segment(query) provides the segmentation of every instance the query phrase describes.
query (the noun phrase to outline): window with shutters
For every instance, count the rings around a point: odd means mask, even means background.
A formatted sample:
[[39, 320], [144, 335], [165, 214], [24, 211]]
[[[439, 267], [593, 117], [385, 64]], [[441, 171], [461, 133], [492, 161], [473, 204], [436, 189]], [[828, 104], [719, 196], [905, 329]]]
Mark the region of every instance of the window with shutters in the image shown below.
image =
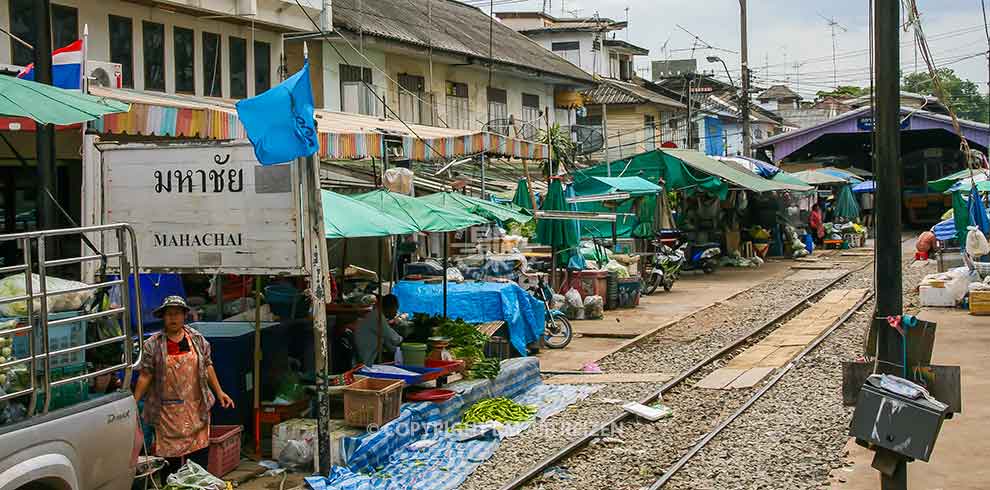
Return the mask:
[[421, 76], [400, 74], [398, 78], [399, 88], [399, 115], [402, 120], [411, 123], [430, 125], [434, 124], [433, 120], [432, 95], [425, 90], [425, 79]]
[[159, 23], [143, 21], [142, 26], [143, 51], [144, 65], [144, 90], [165, 91], [165, 54], [164, 25]]
[[341, 88], [341, 111], [346, 112], [377, 116], [381, 115], [380, 111], [381, 105], [375, 93], [382, 93], [372, 85], [372, 68], [340, 64]]
[[575, 65], [580, 66], [581, 61], [580, 52], [580, 43], [575, 41], [573, 42], [553, 42], [551, 45], [552, 51]]
[[173, 30], [173, 47], [175, 82], [175, 92], [180, 93], [192, 94], [195, 93], [195, 59], [194, 55], [195, 49], [195, 36], [193, 30], [175, 26]]
[[205, 96], [222, 97], [222, 70], [221, 47], [221, 36], [215, 33], [203, 32], [202, 35], [203, 45], [202, 49], [203, 55], [203, 74], [204, 88], [203, 93]]
[[507, 98], [507, 94], [506, 90], [490, 87], [487, 89], [488, 105], [488, 114], [489, 120], [488, 125], [490, 131], [505, 135], [509, 135]]
[[523, 139], [530, 140], [536, 139], [542, 118], [539, 95], [529, 94], [522, 94], [522, 106], [521, 121], [517, 121], [517, 125], [520, 127], [519, 134]]
[[109, 33], [109, 40], [110, 62], [121, 64], [122, 78], [122, 85], [126, 88], [133, 88], [133, 23], [131, 18], [109, 15], [108, 19]]
[[462, 83], [447, 81], [446, 84], [445, 103], [446, 123], [450, 128], [463, 129], [471, 129], [471, 121], [469, 107], [469, 102], [468, 87], [466, 83]]

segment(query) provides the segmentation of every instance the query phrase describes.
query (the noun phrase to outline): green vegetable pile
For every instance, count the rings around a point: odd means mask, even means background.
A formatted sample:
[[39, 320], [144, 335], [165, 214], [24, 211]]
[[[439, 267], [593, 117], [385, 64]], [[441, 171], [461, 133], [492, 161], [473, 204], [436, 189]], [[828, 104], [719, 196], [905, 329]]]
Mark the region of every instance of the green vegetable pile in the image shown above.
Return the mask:
[[467, 378], [477, 379], [482, 378], [489, 379], [493, 379], [497, 377], [500, 371], [500, 363], [497, 359], [489, 358], [482, 358], [484, 359], [477, 360], [473, 363], [467, 373]]
[[462, 419], [462, 424], [478, 424], [493, 421], [497, 421], [501, 423], [514, 422], [524, 422], [532, 419], [535, 415], [537, 410], [535, 406], [522, 405], [506, 397], [498, 397], [483, 400], [476, 403], [463, 414]]

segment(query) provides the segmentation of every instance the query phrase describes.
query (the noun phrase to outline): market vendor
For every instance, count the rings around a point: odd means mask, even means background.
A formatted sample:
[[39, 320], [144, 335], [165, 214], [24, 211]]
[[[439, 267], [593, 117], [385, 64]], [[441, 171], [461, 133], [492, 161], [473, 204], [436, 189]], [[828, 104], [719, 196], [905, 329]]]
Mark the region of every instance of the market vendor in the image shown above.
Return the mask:
[[819, 203], [813, 204], [809, 218], [809, 228], [814, 240], [816, 244], [821, 244], [825, 235], [825, 231], [821, 209]]
[[355, 364], [372, 365], [378, 361], [379, 331], [381, 331], [381, 346], [382, 352], [390, 352], [399, 347], [403, 339], [394, 329], [402, 319], [398, 316], [399, 306], [398, 297], [389, 293], [378, 300], [373, 311], [360, 320], [353, 329], [354, 341], [354, 350]]
[[234, 408], [234, 402], [221, 388], [212, 363], [210, 345], [203, 335], [184, 324], [190, 308], [181, 296], [168, 296], [154, 312], [155, 317], [163, 319], [164, 325], [162, 330], [150, 336], [145, 342], [139, 377], [134, 392], [135, 398], [139, 401], [146, 397], [143, 412], [144, 421], [155, 429], [155, 438], [152, 453], [169, 461], [166, 472], [174, 472], [189, 458], [206, 469], [209, 445], [210, 411], [216, 400], [225, 408]]

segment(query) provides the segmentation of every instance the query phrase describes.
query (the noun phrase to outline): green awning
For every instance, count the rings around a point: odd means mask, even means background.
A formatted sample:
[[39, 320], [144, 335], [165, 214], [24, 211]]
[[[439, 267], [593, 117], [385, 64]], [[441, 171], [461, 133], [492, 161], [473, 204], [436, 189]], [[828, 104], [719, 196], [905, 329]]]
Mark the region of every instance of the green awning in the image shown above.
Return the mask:
[[120, 113], [129, 111], [129, 105], [121, 102], [92, 96], [73, 90], [68, 90], [10, 76], [0, 76], [0, 115], [30, 118], [38, 123], [45, 124], [70, 125], [94, 120], [106, 114]]
[[[694, 150], [674, 149], [665, 149], [660, 151], [666, 158], [676, 159], [698, 171], [714, 176], [748, 190], [760, 193], [778, 191], [789, 191], [794, 189], [776, 182], [765, 179], [751, 172], [745, 171], [738, 168], [708, 157], [700, 152]], [[724, 194], [720, 194], [719, 199], [725, 199]]]
[[525, 223], [531, 220], [532, 216], [516, 211], [512, 208], [477, 198], [453, 192], [442, 192], [420, 197], [418, 199], [443, 208], [472, 214], [489, 220], [502, 222], [513, 221], [520, 223]]
[[959, 180], [969, 177], [971, 171], [968, 169], [964, 169], [957, 172], [933, 181], [928, 182], [928, 187], [937, 192], [945, 192]]
[[583, 178], [598, 177], [607, 177], [611, 174], [617, 177], [639, 177], [649, 182], [658, 182], [663, 179], [666, 190], [673, 191], [678, 190], [690, 194], [701, 191], [720, 196], [724, 198], [728, 191], [728, 186], [722, 180], [717, 177], [706, 175], [696, 175], [681, 161], [659, 151], [650, 151], [612, 162], [610, 172], [607, 164], [602, 164], [577, 171], [574, 179], [581, 182]]
[[473, 226], [487, 223], [486, 219], [460, 211], [449, 210], [409, 196], [380, 189], [363, 194], [352, 196], [357, 200], [371, 206], [379, 211], [401, 220], [414, 224], [419, 231], [430, 232], [445, 232], [461, 230]]
[[383, 213], [373, 207], [347, 196], [323, 189], [321, 193], [326, 238], [338, 239], [343, 238], [378, 237], [409, 234], [419, 231], [415, 225]]
[[575, 191], [578, 196], [611, 194], [620, 192], [629, 194], [634, 197], [645, 195], [654, 195], [664, 190], [659, 186], [638, 176], [628, 177], [603, 177], [597, 176], [575, 182]]
[[786, 184], [795, 188], [795, 192], [810, 192], [814, 191], [814, 187], [803, 181], [793, 176], [794, 175], [784, 171], [780, 171], [770, 179], [780, 184]]

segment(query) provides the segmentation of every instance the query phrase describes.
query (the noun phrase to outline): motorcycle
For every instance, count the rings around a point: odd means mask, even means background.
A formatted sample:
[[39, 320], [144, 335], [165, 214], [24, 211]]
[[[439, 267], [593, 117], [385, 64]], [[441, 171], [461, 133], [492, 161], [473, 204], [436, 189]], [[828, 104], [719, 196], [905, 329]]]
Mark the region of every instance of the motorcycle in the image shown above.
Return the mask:
[[685, 249], [684, 255], [687, 260], [682, 268], [682, 271], [701, 270], [706, 274], [710, 274], [714, 272], [717, 266], [717, 259], [721, 254], [721, 250], [718, 243], [691, 244], [688, 242], [683, 244], [681, 248]]
[[572, 340], [573, 332], [570, 322], [562, 311], [552, 308], [553, 295], [553, 291], [551, 287], [545, 283], [543, 276], [541, 275], [538, 280], [538, 284], [528, 289], [534, 296], [545, 304], [545, 323], [543, 344], [552, 349], [561, 349], [567, 346]]
[[661, 285], [667, 293], [671, 290], [674, 283], [678, 278], [685, 259], [684, 252], [685, 244], [675, 250], [662, 240], [654, 240], [653, 243], [657, 250], [652, 259], [652, 268], [648, 275], [643, 278], [642, 292], [648, 295], [654, 293]]

